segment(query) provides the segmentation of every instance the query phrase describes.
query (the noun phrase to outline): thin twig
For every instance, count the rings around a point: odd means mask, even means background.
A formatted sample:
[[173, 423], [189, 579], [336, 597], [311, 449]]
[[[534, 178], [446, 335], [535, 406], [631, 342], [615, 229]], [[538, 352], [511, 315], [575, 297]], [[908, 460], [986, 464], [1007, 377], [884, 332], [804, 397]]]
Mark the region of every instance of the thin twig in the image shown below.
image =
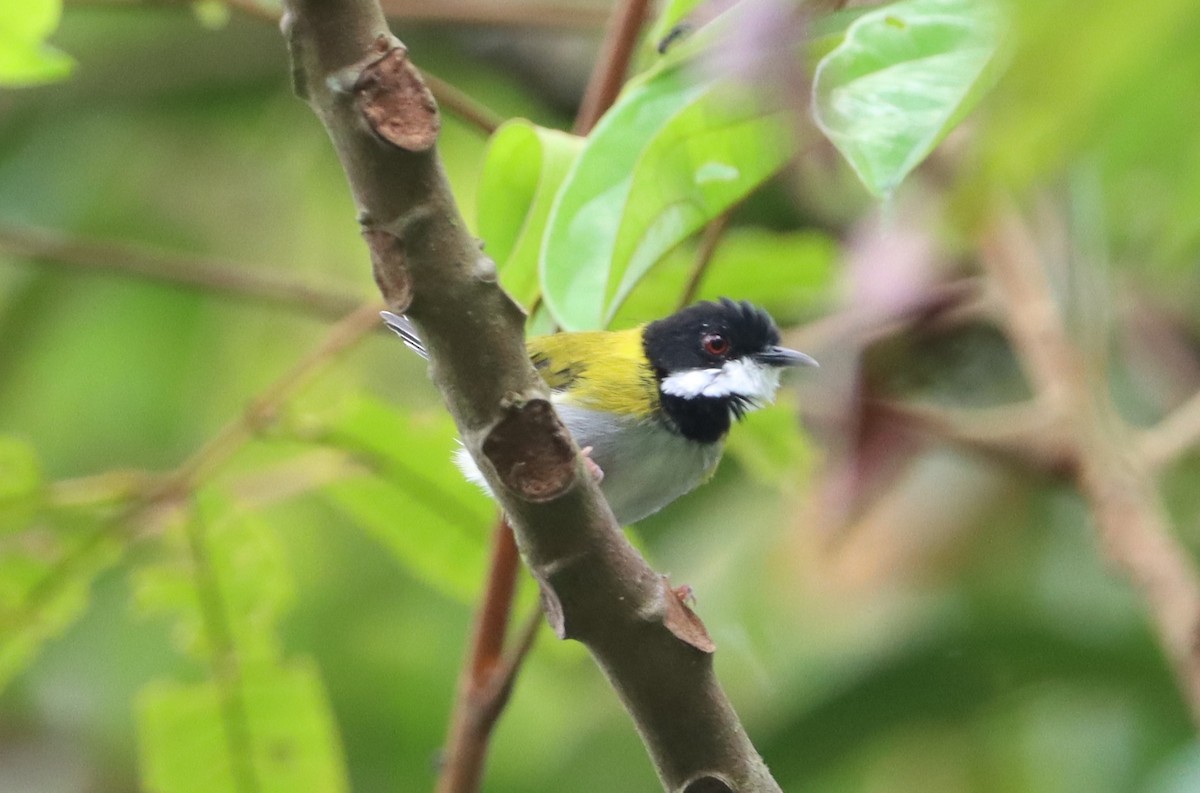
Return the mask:
[[1155, 426], [1142, 432], [1138, 445], [1140, 455], [1147, 466], [1152, 470], [1160, 470], [1190, 451], [1200, 447], [1200, 392], [1197, 392], [1180, 406], [1170, 413]]
[[1074, 459], [1068, 439], [1063, 437], [1063, 428], [1056, 414], [1038, 401], [988, 408], [960, 409], [906, 402], [875, 400], [871, 404], [884, 415], [907, 428], [920, 431], [972, 453], [1053, 476], [1061, 475], [1073, 469]]
[[436, 0], [384, 0], [381, 4], [386, 15], [396, 20], [464, 24], [588, 30], [598, 29], [604, 25], [608, 17], [604, 7], [587, 4], [499, 3], [492, 0], [457, 0], [453, 2], [440, 2]]
[[648, 0], [623, 0], [614, 13], [609, 23], [599, 57], [593, 70], [575, 121], [574, 132], [579, 135], [588, 134], [606, 110], [613, 104], [624, 82], [634, 50], [644, 22], [649, 4]]
[[[384, 0], [382, 5], [387, 15], [393, 19], [434, 24], [472, 25], [589, 31], [602, 28], [608, 18], [604, 8], [600, 5], [567, 3], [498, 3], [491, 0], [455, 0], [451, 2], [437, 2], [433, 0]], [[102, 7], [125, 9], [160, 6], [186, 7], [184, 0], [65, 0], [68, 7]], [[274, 7], [251, 0], [225, 0], [225, 4], [237, 13], [277, 24], [278, 14]]]
[[323, 341], [256, 397], [242, 414], [226, 424], [206, 443], [178, 467], [159, 485], [157, 497], [174, 492], [181, 495], [189, 491], [213, 470], [222, 464], [254, 434], [273, 420], [285, 403], [335, 360], [344, 351], [362, 339], [379, 325], [378, 315], [384, 304], [376, 300], [362, 304], [330, 329]]
[[[394, 0], [383, 5], [389, 16], [439, 23], [529, 26], [536, 27], [598, 27], [606, 17], [591, 10], [539, 5], [517, 6], [484, 2], [430, 3], [415, 3], [410, 0]], [[437, 101], [449, 111], [486, 135], [490, 135], [505, 120], [486, 106], [449, 82], [424, 71], [424, 78]], [[252, 0], [225, 0], [225, 5], [231, 10], [247, 18], [277, 26], [280, 22], [280, 12]], [[133, 7], [153, 3], [142, 0], [72, 0], [72, 4], [89, 4]], [[166, 4], [181, 5], [180, 0], [158, 0]]]
[[493, 678], [503, 659], [503, 652], [520, 560], [512, 530], [502, 517], [495, 526], [489, 572], [468, 651], [462, 670], [437, 786], [438, 793], [462, 793], [479, 790], [491, 732], [503, 706], [495, 700]]
[[504, 118], [450, 83], [424, 70], [423, 74], [427, 83], [438, 102], [456, 116], [475, 127], [486, 135], [491, 135], [504, 122]]
[[341, 318], [360, 304], [362, 299], [266, 272], [259, 272], [233, 261], [157, 250], [142, 246], [70, 235], [48, 229], [0, 223], [0, 253], [16, 258], [23, 258], [81, 269], [130, 275], [234, 298], [298, 311], [324, 319]]
[[714, 257], [716, 249], [728, 226], [732, 210], [727, 210], [712, 220], [704, 230], [694, 264], [681, 296], [678, 306], [683, 308], [691, 304], [695, 299], [705, 275]]
[[[96, 503], [122, 500], [121, 495], [131, 499], [117, 514], [98, 525], [49, 571], [29, 588], [19, 611], [3, 615], [11, 624], [7, 635], [12, 636], [69, 582], [71, 573], [115, 534], [127, 539], [135, 534], [137, 525], [156, 514], [158, 509], [172, 505], [184, 498], [210, 473], [223, 463], [270, 417], [340, 353], [362, 338], [378, 323], [377, 314], [381, 303], [370, 302], [357, 309], [332, 328], [322, 343], [264, 391], [246, 412], [223, 427], [216, 436], [174, 470], [164, 475], [135, 471], [120, 471], [56, 483], [48, 489], [51, 499], [61, 498], [67, 503]], [[114, 556], [118, 558], [129, 546], [128, 542]]]

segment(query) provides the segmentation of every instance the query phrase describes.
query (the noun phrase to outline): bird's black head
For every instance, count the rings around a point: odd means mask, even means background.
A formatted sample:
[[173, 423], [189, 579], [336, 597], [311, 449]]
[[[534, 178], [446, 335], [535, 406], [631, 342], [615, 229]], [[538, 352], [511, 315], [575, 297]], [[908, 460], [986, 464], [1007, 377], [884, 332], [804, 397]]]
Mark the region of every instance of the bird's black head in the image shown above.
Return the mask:
[[772, 400], [779, 383], [780, 368], [789, 366], [817, 364], [808, 356], [779, 346], [779, 332], [772, 318], [764, 311], [747, 302], [736, 302], [723, 297], [719, 302], [701, 302], [648, 325], [643, 338], [645, 352], [658, 380], [663, 410], [687, 438], [703, 442], [715, 442], [728, 431], [732, 418], [740, 418], [746, 411]]

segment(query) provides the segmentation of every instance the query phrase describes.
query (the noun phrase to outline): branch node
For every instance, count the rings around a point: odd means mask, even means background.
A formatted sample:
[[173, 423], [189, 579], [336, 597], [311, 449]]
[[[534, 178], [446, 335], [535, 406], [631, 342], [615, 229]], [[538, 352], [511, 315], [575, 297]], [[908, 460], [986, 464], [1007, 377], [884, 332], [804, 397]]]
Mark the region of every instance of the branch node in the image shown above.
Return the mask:
[[[689, 606], [688, 601], [692, 599], [691, 587], [685, 585], [677, 588], [671, 587], [668, 575], [660, 577], [660, 599], [663, 606], [662, 622], [673, 635], [703, 653], [710, 654], [715, 651], [716, 646], [699, 617]], [[710, 788], [700, 788], [697, 790], [707, 790]]]
[[375, 39], [371, 57], [367, 63], [353, 67], [359, 73], [351, 83], [359, 111], [377, 136], [397, 147], [415, 153], [428, 151], [436, 143], [440, 130], [440, 119], [436, 102], [416, 68], [408, 58], [407, 49], [394, 37], [382, 34]]
[[735, 793], [735, 789], [730, 782], [718, 774], [707, 773], [689, 780], [680, 788], [680, 793]]
[[542, 398], [527, 399], [513, 394], [503, 404], [504, 415], [492, 428], [482, 443], [482, 454], [488, 459], [507, 488], [526, 501], [537, 503], [553, 500], [568, 490], [575, 482], [577, 467], [576, 455], [568, 432], [556, 417], [549, 401]]
[[546, 620], [558, 639], [564, 640], [569, 637], [566, 629], [565, 616], [561, 601], [547, 580], [537, 570], [530, 570], [539, 587], [541, 608]]
[[365, 227], [362, 232], [369, 248], [373, 274], [377, 286], [391, 310], [403, 314], [412, 301], [412, 282], [405, 261], [403, 240], [387, 231]]

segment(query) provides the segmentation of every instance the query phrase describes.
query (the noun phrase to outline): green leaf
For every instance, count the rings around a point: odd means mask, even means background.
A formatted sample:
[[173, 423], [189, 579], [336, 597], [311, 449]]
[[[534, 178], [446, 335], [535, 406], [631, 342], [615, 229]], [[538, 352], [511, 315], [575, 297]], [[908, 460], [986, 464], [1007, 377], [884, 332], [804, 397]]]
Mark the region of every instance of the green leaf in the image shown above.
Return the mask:
[[516, 119], [503, 124], [489, 141], [478, 192], [479, 231], [487, 246], [487, 252], [498, 262], [501, 282], [513, 297], [528, 308], [540, 293], [537, 274], [538, 253], [552, 203], [559, 187], [583, 146], [584, 138], [541, 127], [523, 119]]
[[687, 68], [692, 58], [717, 39], [733, 21], [711, 24], [667, 54], [659, 67], [629, 84], [612, 109], [599, 122], [567, 177], [551, 210], [539, 264], [545, 303], [561, 327], [569, 331], [604, 327], [636, 284], [663, 255], [767, 179], [786, 161], [793, 149], [785, 113], [760, 107], [719, 80], [702, 81]]
[[53, 525], [43, 516], [29, 529], [0, 536], [0, 689], [30, 663], [43, 643], [59, 634], [83, 614], [88, 604], [91, 586], [97, 577], [120, 558], [122, 547], [118, 532], [109, 524], [100, 524], [84, 516], [55, 515]]
[[822, 59], [813, 78], [814, 116], [818, 125], [845, 157], [870, 192], [885, 197], [918, 165], [972, 107], [991, 82], [993, 61], [997, 55], [1000, 27], [996, 9], [989, 3], [972, 0], [904, 0], [869, 11], [851, 23], [841, 44]]
[[73, 59], [45, 43], [45, 39], [57, 28], [61, 14], [61, 0], [11, 0], [0, 7], [0, 85], [20, 86], [37, 84], [62, 79], [68, 76], [73, 66]]
[[477, 487], [466, 481], [451, 460], [456, 446], [454, 424], [441, 411], [429, 416], [406, 416], [370, 397], [358, 395], [305, 431], [305, 437], [347, 451], [372, 471], [325, 487], [323, 493], [387, 548], [410, 572], [446, 595], [470, 603], [476, 594], [486, 558], [487, 540], [496, 512], [488, 499]]
[[223, 0], [194, 0], [192, 4], [192, 11], [200, 25], [210, 30], [220, 30], [228, 24], [231, 18], [231, 9]]
[[[826, 306], [833, 283], [838, 250], [836, 240], [816, 231], [777, 232], [756, 228], [733, 227], [724, 234], [705, 273], [696, 296], [698, 300], [712, 300], [723, 296], [749, 300], [765, 308], [781, 324], [786, 325], [813, 316]], [[620, 309], [615, 325], [626, 326], [665, 316], [677, 308], [678, 298], [691, 274], [697, 254], [697, 244], [688, 243], [673, 252], [647, 276]]]
[[306, 661], [282, 662], [276, 625], [294, 593], [278, 542], [268, 526], [216, 492], [201, 491], [191, 512], [163, 531], [164, 558], [139, 571], [136, 580], [137, 603], [148, 612], [175, 615], [183, 649], [207, 667], [210, 679], [192, 686], [160, 681], [144, 688], [139, 701], [139, 741], [144, 786], [155, 793], [188, 793], [192, 791], [296, 791], [334, 793], [347, 789], [338, 739], [328, 704], [317, 675]]
[[347, 789], [338, 739], [327, 699], [315, 669], [309, 663], [291, 663], [286, 666], [254, 666], [240, 669], [235, 693], [215, 681], [189, 685], [167, 682], [153, 683], [141, 692], [138, 703], [139, 749], [144, 788], [153, 793], [209, 793], [213, 791], [252, 791], [259, 793], [338, 793]]
[[137, 572], [135, 592], [138, 604], [149, 614], [169, 614], [178, 618], [176, 636], [182, 650], [200, 661], [233, 653], [242, 660], [250, 658], [269, 660], [279, 657], [274, 625], [293, 599], [292, 583], [277, 539], [266, 524], [210, 491], [203, 491], [192, 514], [185, 521], [168, 527], [163, 534], [165, 557]]
[[652, 27], [647, 37], [648, 43], [656, 49], [665, 38], [673, 32], [677, 26], [684, 24], [687, 19], [697, 8], [703, 4], [704, 0], [668, 0]]
[[32, 446], [16, 438], [0, 436], [0, 535], [26, 526], [32, 521], [41, 501], [42, 476], [36, 453]]
[[815, 67], [819, 61], [844, 41], [849, 26], [858, 18], [874, 10], [870, 7], [854, 7], [834, 11], [815, 18], [809, 25], [806, 50], [810, 63]]

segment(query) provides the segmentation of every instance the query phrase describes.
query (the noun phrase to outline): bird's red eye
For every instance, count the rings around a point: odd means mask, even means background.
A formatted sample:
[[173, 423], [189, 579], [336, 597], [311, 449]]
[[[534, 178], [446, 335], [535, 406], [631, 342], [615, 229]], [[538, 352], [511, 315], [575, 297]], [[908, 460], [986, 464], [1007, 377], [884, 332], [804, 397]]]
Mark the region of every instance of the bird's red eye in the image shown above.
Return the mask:
[[723, 336], [719, 334], [708, 334], [703, 339], [703, 347], [706, 352], [715, 356], [721, 356], [728, 352], [729, 348], [729, 341]]

